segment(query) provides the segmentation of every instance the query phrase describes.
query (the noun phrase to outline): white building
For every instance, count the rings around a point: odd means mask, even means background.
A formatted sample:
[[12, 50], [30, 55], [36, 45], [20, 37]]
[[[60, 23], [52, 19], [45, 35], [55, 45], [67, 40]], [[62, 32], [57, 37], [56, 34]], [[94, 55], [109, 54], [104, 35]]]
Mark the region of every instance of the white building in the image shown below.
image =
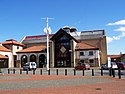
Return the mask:
[[16, 41], [17, 40], [9, 39], [11, 40], [6, 40], [6, 41], [2, 43], [1, 48], [2, 49], [0, 53], [0, 54], [5, 56], [8, 57], [8, 58], [3, 66], [4, 67], [11, 68], [15, 67], [19, 67], [20, 64], [18, 63], [17, 58], [17, 53], [15, 52], [22, 50], [24, 45]]

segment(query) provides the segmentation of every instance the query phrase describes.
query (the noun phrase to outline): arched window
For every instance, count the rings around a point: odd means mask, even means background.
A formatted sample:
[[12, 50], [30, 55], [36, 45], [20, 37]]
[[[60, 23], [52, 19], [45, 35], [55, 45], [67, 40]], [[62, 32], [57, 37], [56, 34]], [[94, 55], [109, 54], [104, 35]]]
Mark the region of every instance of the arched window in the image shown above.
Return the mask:
[[41, 54], [39, 57], [39, 67], [42, 68], [43, 68], [43, 65], [46, 64], [46, 58], [44, 54]]
[[4, 55], [7, 57], [8, 57], [8, 59], [4, 60], [3, 66], [4, 68], [8, 68], [9, 66], [8, 67], [9, 61], [9, 59], [8, 55]]
[[30, 62], [36, 62], [36, 56], [35, 55], [31, 55], [30, 58]]
[[25, 55], [24, 54], [21, 58], [21, 68], [23, 65], [24, 64], [29, 60], [27, 60], [27, 56]]

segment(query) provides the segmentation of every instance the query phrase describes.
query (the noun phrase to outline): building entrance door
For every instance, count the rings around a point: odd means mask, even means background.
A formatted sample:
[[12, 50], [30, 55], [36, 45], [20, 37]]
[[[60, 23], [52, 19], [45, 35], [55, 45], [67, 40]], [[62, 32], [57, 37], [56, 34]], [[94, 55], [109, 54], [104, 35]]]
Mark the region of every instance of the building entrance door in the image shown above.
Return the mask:
[[46, 58], [44, 54], [41, 54], [39, 57], [39, 68], [43, 68], [46, 64]]

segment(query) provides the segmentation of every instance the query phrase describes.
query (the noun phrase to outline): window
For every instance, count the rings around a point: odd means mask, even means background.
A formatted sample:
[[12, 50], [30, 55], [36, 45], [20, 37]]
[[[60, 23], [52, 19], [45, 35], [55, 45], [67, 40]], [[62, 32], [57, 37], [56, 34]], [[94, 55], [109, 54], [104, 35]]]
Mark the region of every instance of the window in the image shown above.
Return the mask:
[[94, 63], [94, 61], [95, 60], [91, 59], [90, 58], [89, 63], [93, 64], [91, 63]]
[[82, 63], [86, 62], [84, 60], [80, 60], [81, 64]]
[[71, 39], [67, 36], [62, 34], [58, 36], [55, 40], [55, 67], [70, 67], [71, 65], [71, 58], [70, 60], [71, 56], [71, 52], [68, 51], [71, 49]]
[[84, 56], [84, 52], [79, 52], [80, 57], [81, 56]]
[[29, 58], [25, 55], [24, 54], [21, 58], [21, 66], [22, 68], [23, 64], [27, 63], [28, 59]]
[[89, 54], [90, 56], [93, 55], [93, 51], [89, 51]]
[[19, 49], [19, 46], [17, 46], [17, 49]]

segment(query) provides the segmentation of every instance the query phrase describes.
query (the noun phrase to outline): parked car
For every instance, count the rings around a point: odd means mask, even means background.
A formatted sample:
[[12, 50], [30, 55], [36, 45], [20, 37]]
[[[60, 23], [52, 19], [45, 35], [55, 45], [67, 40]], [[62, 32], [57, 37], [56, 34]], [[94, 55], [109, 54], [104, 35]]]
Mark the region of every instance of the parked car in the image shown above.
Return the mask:
[[118, 62], [116, 63], [118, 67], [118, 69], [125, 69], [125, 62]]
[[118, 67], [116, 63], [117, 62], [111, 62], [111, 68], [114, 69], [118, 69]]
[[104, 64], [101, 64], [101, 69], [105, 69], [105, 70], [109, 69], [108, 64], [108, 63]]
[[23, 70], [36, 70], [37, 66], [35, 62], [28, 62], [23, 65]]
[[88, 69], [89, 70], [90, 69], [90, 65], [87, 63], [82, 63], [78, 64], [75, 68], [77, 70], [83, 70]]
[[118, 69], [118, 67], [116, 63], [115, 62], [111, 62], [111, 67], [108, 67], [108, 63], [104, 64], [101, 65], [101, 69], [105, 69], [106, 70], [111, 68], [114, 69]]

